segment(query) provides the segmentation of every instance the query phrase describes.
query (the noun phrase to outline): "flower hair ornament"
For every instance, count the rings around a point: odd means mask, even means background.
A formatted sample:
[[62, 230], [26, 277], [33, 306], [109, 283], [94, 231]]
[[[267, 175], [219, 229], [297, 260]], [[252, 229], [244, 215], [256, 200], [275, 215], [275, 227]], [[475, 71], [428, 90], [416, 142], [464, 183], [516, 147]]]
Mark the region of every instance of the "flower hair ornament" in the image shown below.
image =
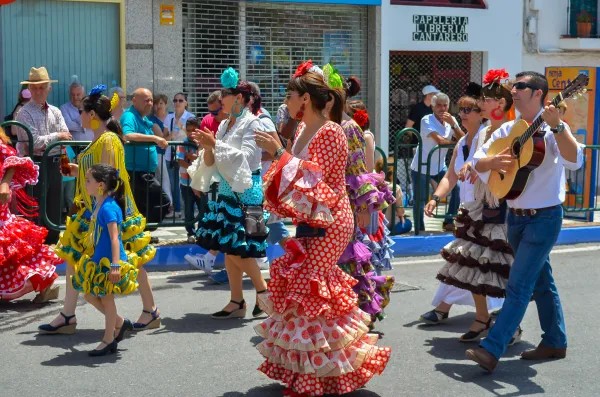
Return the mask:
[[353, 116], [354, 121], [363, 129], [370, 119], [366, 110], [358, 109], [360, 110], [356, 110]]
[[119, 95], [115, 92], [112, 97], [110, 101], [110, 112], [111, 112], [118, 106], [119, 102]]
[[311, 59], [309, 59], [309, 60], [299, 65], [294, 74], [293, 77], [294, 78], [300, 77], [309, 72], [315, 72], [321, 74], [319, 75], [323, 75], [323, 70], [319, 67], [318, 66], [313, 64]]
[[489, 70], [486, 74], [483, 79], [483, 85], [488, 87], [494, 84], [501, 84], [502, 80], [507, 80], [509, 76], [509, 75], [504, 68], [501, 69], [495, 69]]
[[[492, 97], [496, 99], [502, 98], [502, 90], [507, 90], [502, 83], [503, 80], [507, 80], [509, 77], [509, 75], [504, 68], [500, 69], [493, 69], [488, 71], [484, 77], [483, 84], [482, 95]], [[501, 120], [505, 117], [505, 113], [499, 105], [497, 108], [491, 111], [491, 118], [495, 120]]]
[[88, 95], [91, 96], [101, 95], [107, 88], [106, 85], [102, 84], [94, 86]]
[[325, 83], [330, 87], [328, 88], [334, 89], [343, 88], [343, 81], [337, 70], [330, 64], [328, 64], [323, 67], [323, 76]]
[[228, 67], [222, 74], [220, 78], [221, 83], [224, 88], [233, 89], [237, 87], [239, 80], [239, 75], [232, 67]]

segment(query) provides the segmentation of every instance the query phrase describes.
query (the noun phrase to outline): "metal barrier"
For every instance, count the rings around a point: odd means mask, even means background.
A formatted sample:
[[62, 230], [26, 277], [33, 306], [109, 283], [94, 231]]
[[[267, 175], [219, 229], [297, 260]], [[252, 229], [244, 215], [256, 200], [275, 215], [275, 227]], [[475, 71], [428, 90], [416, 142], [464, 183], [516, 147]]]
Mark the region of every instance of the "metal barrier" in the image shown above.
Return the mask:
[[30, 128], [26, 125], [20, 122], [12, 120], [5, 121], [0, 124], [0, 128], [5, 128], [9, 126], [13, 126], [18, 127], [24, 130], [27, 135], [27, 140], [17, 140], [12, 142], [23, 143], [27, 143], [28, 147], [28, 156], [31, 157], [33, 156], [34, 142], [32, 134]]
[[[431, 161], [436, 152], [438, 153], [438, 164], [445, 160], [446, 155], [442, 156], [441, 154], [443, 149], [453, 149], [456, 147], [456, 143], [452, 144], [442, 145], [436, 145], [429, 153], [427, 157], [426, 168], [426, 176], [425, 180], [428, 182], [425, 186], [425, 193], [424, 197], [427, 199], [434, 193], [429, 191], [430, 185], [429, 181], [432, 179], [431, 170]], [[459, 188], [458, 183], [447, 196], [443, 198], [445, 202], [443, 214], [439, 214], [440, 210], [440, 205], [437, 206], [433, 217], [436, 218], [443, 218], [447, 219], [456, 216], [458, 208], [459, 202], [454, 203], [455, 205], [455, 209], [449, 208], [453, 200], [460, 200], [459, 197], [452, 198], [452, 195], [459, 196], [458, 190]], [[438, 178], [438, 184], [441, 178]]]
[[600, 211], [598, 191], [600, 184], [599, 180], [600, 176], [598, 160], [598, 152], [600, 149], [600, 145], [586, 145], [584, 149], [584, 163], [580, 169], [573, 171], [565, 169], [566, 197], [563, 206], [564, 211], [571, 217], [578, 218], [588, 221], [593, 221], [593, 212]]
[[[58, 225], [49, 219], [47, 210], [48, 172], [49, 167], [58, 166], [49, 162], [49, 153], [58, 146], [62, 152], [63, 147], [86, 148], [91, 142], [83, 141], [58, 141], [50, 143], [44, 153], [40, 166], [40, 172], [41, 196], [39, 201], [40, 209], [40, 216], [46, 227], [55, 230], [64, 230], [65, 226], [63, 222], [64, 218], [61, 212], [61, 224]], [[200, 214], [191, 221], [178, 220], [174, 217], [165, 219], [160, 222], [147, 222], [147, 229], [155, 229], [159, 227], [170, 226], [190, 226], [199, 221]], [[196, 145], [190, 142], [172, 141], [169, 145], [174, 151], [178, 147], [182, 146], [197, 149]], [[149, 147], [155, 145], [144, 142], [125, 142], [125, 148], [132, 147]], [[148, 220], [150, 204], [150, 196], [147, 191], [146, 198], [146, 210], [144, 214], [140, 209], [141, 214]], [[169, 172], [164, 162], [159, 160], [157, 173]], [[135, 178], [130, 178], [130, 184], [132, 192], [135, 193]], [[213, 186], [210, 193], [214, 201], [216, 197], [216, 186]], [[174, 192], [181, 190], [178, 181], [176, 186], [171, 186], [171, 191]], [[134, 151], [133, 160], [133, 164], [137, 164], [136, 161], [136, 151]], [[161, 194], [159, 201], [159, 206], [163, 205], [163, 198]], [[62, 190], [59, 198], [61, 203], [63, 202]], [[148, 161], [151, 161], [151, 154], [148, 150]], [[179, 172], [178, 167], [176, 167], [174, 172]], [[122, 178], [130, 176], [121, 175]]]
[[[405, 128], [400, 131], [398, 131], [394, 137], [394, 142], [392, 158], [394, 159], [393, 170], [392, 192], [395, 194], [397, 188], [398, 170], [398, 162], [401, 160], [399, 154], [399, 148], [407, 148], [411, 154], [412, 152], [412, 148], [418, 148], [416, 155], [417, 157], [418, 164], [422, 164], [422, 147], [420, 134], [413, 128]], [[413, 205], [413, 214], [415, 235], [419, 234], [418, 226], [421, 218], [420, 211], [417, 210], [421, 198], [420, 195], [420, 177], [415, 183], [415, 188], [416, 192], [412, 192], [410, 173], [407, 169], [407, 178], [404, 191], [407, 197], [406, 204], [409, 205], [412, 199]], [[390, 225], [390, 231], [393, 236], [395, 232], [396, 214], [397, 203], [394, 203], [391, 209], [392, 213]], [[418, 145], [401, 143], [401, 138], [412, 133], [417, 137]], [[406, 156], [402, 159], [406, 160]]]

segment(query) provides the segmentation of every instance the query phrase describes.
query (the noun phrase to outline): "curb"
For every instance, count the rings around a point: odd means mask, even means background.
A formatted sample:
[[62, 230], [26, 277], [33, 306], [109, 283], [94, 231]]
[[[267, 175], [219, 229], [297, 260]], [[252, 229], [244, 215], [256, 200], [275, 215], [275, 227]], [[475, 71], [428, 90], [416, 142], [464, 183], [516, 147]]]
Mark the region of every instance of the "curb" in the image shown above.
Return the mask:
[[[407, 257], [437, 255], [443, 247], [454, 239], [454, 235], [448, 234], [440, 235], [398, 237], [394, 236], [391, 237], [394, 242], [392, 247], [395, 257]], [[157, 247], [155, 259], [143, 266], [148, 271], [176, 271], [193, 269], [184, 259], [185, 254], [201, 254], [207, 252], [203, 248], [192, 244], [168, 246]], [[559, 235], [556, 245], [565, 245], [600, 242], [600, 225], [591, 227], [575, 227], [563, 228]], [[283, 249], [278, 245], [268, 247], [267, 256], [271, 260], [283, 254]], [[65, 273], [65, 264], [57, 265], [57, 272], [61, 275]], [[222, 264], [224, 259], [222, 254], [218, 255], [216, 263]]]

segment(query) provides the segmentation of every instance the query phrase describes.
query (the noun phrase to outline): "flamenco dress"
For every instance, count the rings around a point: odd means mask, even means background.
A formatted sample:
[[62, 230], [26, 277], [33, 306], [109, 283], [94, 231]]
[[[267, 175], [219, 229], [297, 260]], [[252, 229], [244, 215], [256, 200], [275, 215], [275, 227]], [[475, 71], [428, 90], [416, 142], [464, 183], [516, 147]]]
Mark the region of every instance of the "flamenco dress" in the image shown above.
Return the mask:
[[[125, 165], [124, 147], [119, 136], [112, 132], [107, 131], [85, 148], [79, 156], [79, 165], [73, 214], [67, 218], [66, 229], [61, 235], [55, 250], [56, 254], [65, 261], [68, 265], [73, 266], [77, 274], [89, 272], [91, 267], [85, 265], [95, 256], [93, 240], [90, 236], [93, 232], [92, 215], [96, 200], [88, 194], [85, 187], [85, 176], [87, 171], [92, 165], [102, 163], [110, 165], [118, 170], [119, 176], [125, 185], [125, 218], [120, 226], [122, 242], [127, 255], [126, 263], [137, 269], [154, 258], [156, 250], [150, 243], [151, 235], [146, 230], [146, 220], [139, 212], [136, 206]], [[95, 285], [87, 285], [80, 292], [90, 293]], [[96, 268], [103, 265], [95, 263]]]
[[[319, 130], [299, 153], [292, 155], [286, 152], [272, 164], [264, 178], [265, 207], [280, 217], [292, 218], [296, 225], [303, 224], [325, 230], [325, 236], [290, 239], [294, 243], [286, 245], [287, 253], [273, 261], [270, 268], [269, 293], [257, 295], [262, 307], [270, 317], [255, 327], [257, 334], [264, 339], [257, 347], [266, 360], [258, 369], [270, 378], [285, 383], [288, 395], [321, 396], [327, 394], [345, 394], [364, 386], [373, 376], [381, 374], [387, 365], [391, 352], [390, 348], [376, 346], [379, 336], [368, 332], [372, 316], [357, 307], [358, 297], [353, 288], [359, 282], [339, 268], [337, 262], [354, 233], [354, 221], [345, 186], [345, 171], [348, 151], [347, 141], [341, 126], [329, 121]], [[301, 123], [298, 130], [301, 135], [305, 125]], [[290, 248], [297, 243], [297, 249]]]
[[[30, 292], [40, 292], [51, 286], [57, 277], [56, 266], [62, 261], [54, 253], [51, 248], [43, 244], [48, 233], [46, 229], [10, 212], [10, 203], [0, 205], [0, 300], [12, 300], [17, 299]], [[30, 209], [36, 205], [34, 200], [27, 195], [23, 189], [28, 184], [37, 184], [39, 168], [29, 157], [18, 157], [15, 150], [4, 143], [0, 143], [0, 164], [2, 178], [9, 169], [14, 169], [14, 173], [10, 183], [11, 194], [16, 200], [17, 208], [22, 214], [35, 215]]]
[[[386, 255], [376, 243], [363, 231], [355, 224], [352, 238], [338, 261], [339, 267], [358, 281], [354, 288], [359, 297], [359, 305], [361, 309], [371, 315], [373, 320], [382, 320], [385, 316], [383, 309], [390, 303], [390, 293], [395, 281], [393, 276], [378, 275], [373, 264], [373, 259], [379, 259], [379, 255]], [[349, 152], [346, 164], [346, 173], [345, 178], [347, 193], [353, 213], [367, 212], [371, 214], [377, 214], [389, 206], [395, 199], [386, 182], [383, 174], [369, 173], [366, 168], [365, 153], [365, 141], [363, 132], [354, 120], [345, 120], [341, 125], [346, 136]], [[375, 257], [369, 246], [377, 253]]]

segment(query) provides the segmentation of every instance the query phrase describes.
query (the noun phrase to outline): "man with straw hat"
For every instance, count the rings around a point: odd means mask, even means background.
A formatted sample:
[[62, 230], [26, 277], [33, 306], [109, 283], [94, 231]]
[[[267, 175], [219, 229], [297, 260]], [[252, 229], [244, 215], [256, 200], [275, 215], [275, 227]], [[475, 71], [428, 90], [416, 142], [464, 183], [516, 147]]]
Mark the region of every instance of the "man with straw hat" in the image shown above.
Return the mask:
[[[51, 143], [57, 141], [71, 140], [72, 138], [65, 121], [59, 109], [47, 103], [47, 99], [52, 88], [49, 84], [57, 82], [57, 80], [51, 80], [45, 67], [37, 68], [33, 67], [30, 71], [28, 80], [20, 83], [28, 85], [31, 95], [31, 99], [19, 112], [16, 119], [29, 127], [33, 138], [33, 161], [40, 164], [46, 147]], [[61, 222], [61, 201], [57, 198], [61, 196], [62, 178], [59, 165], [61, 152], [60, 147], [55, 147], [47, 154], [46, 171], [47, 179], [45, 196], [47, 205], [46, 212], [50, 221], [58, 226]], [[28, 138], [27, 134], [23, 129], [17, 128], [17, 135], [20, 142], [17, 147], [20, 156], [27, 156], [31, 152], [27, 144]], [[59, 231], [50, 230], [46, 239], [46, 244], [53, 244], [58, 241]], [[39, 202], [42, 198], [41, 184], [37, 183], [34, 187], [34, 196]], [[42, 224], [42, 214], [40, 214], [39, 224]]]

